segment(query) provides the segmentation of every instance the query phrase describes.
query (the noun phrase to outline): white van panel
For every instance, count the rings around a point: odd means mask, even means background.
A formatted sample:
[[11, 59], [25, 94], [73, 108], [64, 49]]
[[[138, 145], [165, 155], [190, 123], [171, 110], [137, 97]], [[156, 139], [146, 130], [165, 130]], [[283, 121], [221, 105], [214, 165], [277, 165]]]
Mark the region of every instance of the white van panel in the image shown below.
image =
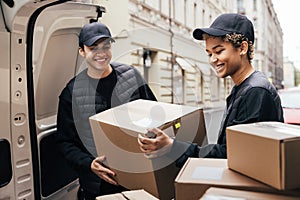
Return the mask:
[[[36, 22], [35, 28], [33, 48], [33, 65], [34, 87], [36, 103], [36, 119], [39, 125], [43, 126], [47, 125], [39, 121], [57, 114], [58, 97], [61, 91], [68, 81], [76, 74], [78, 51], [78, 35], [81, 28], [84, 24], [88, 23], [88, 19], [96, 16], [91, 16], [91, 13], [95, 13], [95, 7], [88, 6], [83, 4], [67, 3], [50, 7], [43, 11], [39, 16]], [[87, 16], [84, 18], [81, 16]]]
[[[56, 131], [56, 116], [57, 112], [59, 95], [67, 83], [77, 72], [78, 67], [81, 63], [78, 54], [78, 37], [80, 30], [84, 24], [89, 23], [89, 19], [96, 17], [96, 7], [88, 5], [68, 2], [70, 3], [61, 4], [49, 7], [41, 12], [36, 21], [34, 30], [32, 55], [35, 108], [36, 131], [38, 139], [40, 163], [41, 198], [49, 200], [54, 199], [68, 199], [76, 193], [79, 185], [78, 180], [73, 179], [73, 173], [64, 176], [66, 180], [60, 179], [66, 172], [70, 173], [70, 170], [55, 147], [53, 135]], [[68, 183], [67, 180], [74, 180]]]
[[9, 7], [7, 4], [2, 1], [1, 2], [3, 9], [3, 13], [5, 17], [6, 24], [9, 30], [11, 31], [12, 29], [14, 18], [22, 7], [23, 9], [26, 4], [32, 4], [34, 1], [39, 6], [51, 3], [56, 1], [58, 0], [49, 0], [45, 1], [41, 0], [14, 0], [14, 2], [15, 2], [13, 7]]
[[[1, 51], [0, 58], [1, 62], [0, 67], [0, 83], [1, 87], [0, 92], [0, 109], [1, 113], [0, 118], [0, 133], [1, 131], [0, 143], [8, 142], [11, 148], [10, 137], [10, 133], [11, 135], [10, 128], [10, 90], [9, 92], [10, 84], [10, 74], [9, 69], [10, 65], [9, 56], [10, 47], [9, 42], [10, 34], [6, 32], [0, 32], [0, 39], [1, 43], [0, 48], [0, 53]], [[4, 199], [15, 195], [14, 192], [14, 187], [12, 174], [8, 176], [4, 181], [2, 176], [0, 179], [5, 182], [5, 186], [0, 188], [0, 199]], [[2, 160], [3, 152], [1, 152], [0, 157], [0, 169], [4, 165], [9, 166], [11, 172], [11, 166], [12, 160]]]
[[13, 171], [6, 184], [0, 176], [0, 199], [32, 200], [36, 199], [59, 200], [76, 199], [76, 193], [79, 184], [76, 175], [65, 162], [58, 152], [53, 135], [56, 131], [56, 119], [58, 96], [65, 85], [77, 72], [81, 65], [82, 60], [78, 55], [78, 35], [81, 28], [84, 24], [88, 23], [91, 18], [97, 18], [99, 9], [96, 5], [54, 0], [14, 0], [15, 6], [10, 8], [1, 0], [2, 7], [0, 19], [0, 48], [1, 52], [0, 59], [0, 82], [1, 86], [0, 103], [1, 114], [0, 119], [0, 149], [6, 148], [10, 158], [2, 156], [3, 151], [0, 157], [0, 174], [7, 171], [2, 168], [4, 160]]
[[1, 2], [3, 10], [3, 14], [4, 14], [7, 26], [9, 29], [10, 31], [12, 26], [13, 20], [14, 18], [19, 9], [24, 5], [29, 2], [31, 2], [34, 0], [18, 0], [18, 3], [15, 3], [13, 7], [9, 7], [7, 4], [2, 1]]

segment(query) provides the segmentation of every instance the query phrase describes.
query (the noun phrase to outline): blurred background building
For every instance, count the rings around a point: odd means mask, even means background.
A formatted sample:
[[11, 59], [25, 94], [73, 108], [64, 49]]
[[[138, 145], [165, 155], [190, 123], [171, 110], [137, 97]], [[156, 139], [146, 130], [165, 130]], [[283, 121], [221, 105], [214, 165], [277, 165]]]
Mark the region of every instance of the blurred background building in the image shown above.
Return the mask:
[[283, 48], [282, 31], [271, 0], [121, 0], [94, 0], [90, 2], [99, 4], [107, 9], [100, 21], [109, 26], [116, 41], [113, 50], [113, 60], [130, 64], [136, 67], [143, 75], [155, 93], [159, 101], [173, 103], [209, 107], [217, 107], [222, 106], [233, 85], [231, 79], [221, 79], [216, 76], [209, 65], [203, 42], [193, 40], [192, 31], [197, 27], [208, 27], [219, 14], [233, 12], [245, 15], [252, 21], [255, 27], [255, 56], [252, 64], [256, 69], [262, 71], [278, 89], [283, 88]]
[[289, 61], [285, 56], [284, 61], [284, 69], [283, 67], [284, 75], [284, 82], [283, 84], [285, 88], [288, 88], [295, 87], [296, 83], [296, 78], [295, 74], [296, 70], [294, 63], [291, 61]]

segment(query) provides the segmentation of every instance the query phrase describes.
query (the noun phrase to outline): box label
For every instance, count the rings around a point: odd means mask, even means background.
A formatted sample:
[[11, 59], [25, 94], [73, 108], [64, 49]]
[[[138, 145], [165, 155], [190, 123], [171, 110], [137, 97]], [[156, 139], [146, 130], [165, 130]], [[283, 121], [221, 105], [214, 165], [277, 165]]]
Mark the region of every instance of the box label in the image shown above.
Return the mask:
[[192, 176], [193, 179], [210, 180], [221, 180], [223, 175], [224, 169], [225, 168], [215, 167], [207, 167], [199, 166], [194, 169]]

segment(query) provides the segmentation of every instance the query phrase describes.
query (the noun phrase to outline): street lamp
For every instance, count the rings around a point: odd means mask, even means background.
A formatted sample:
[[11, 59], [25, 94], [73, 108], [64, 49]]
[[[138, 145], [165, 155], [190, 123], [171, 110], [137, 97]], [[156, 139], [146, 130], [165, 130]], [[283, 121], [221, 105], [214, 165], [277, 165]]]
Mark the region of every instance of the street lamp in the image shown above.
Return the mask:
[[148, 83], [149, 79], [149, 69], [151, 66], [152, 65], [151, 52], [149, 49], [144, 49], [143, 52], [143, 56], [144, 72], [144, 78]]
[[143, 56], [144, 62], [144, 66], [148, 68], [151, 67], [152, 62], [151, 55], [151, 51], [148, 49], [144, 49]]

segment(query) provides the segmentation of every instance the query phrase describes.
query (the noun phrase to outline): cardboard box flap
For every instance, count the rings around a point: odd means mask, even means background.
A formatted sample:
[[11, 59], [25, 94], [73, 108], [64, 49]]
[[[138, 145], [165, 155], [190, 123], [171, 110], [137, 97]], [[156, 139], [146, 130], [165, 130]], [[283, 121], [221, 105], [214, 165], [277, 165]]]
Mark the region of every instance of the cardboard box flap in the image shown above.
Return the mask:
[[[213, 159], [199, 158], [201, 159], [195, 158], [189, 158], [184, 165], [177, 176], [175, 180], [175, 182], [186, 183], [190, 183], [192, 182], [196, 184], [196, 183], [200, 183], [204, 180], [202, 179], [208, 180], [219, 179], [222, 177], [223, 171], [222, 169], [227, 168], [227, 166], [226, 159]], [[204, 174], [203, 175], [204, 170], [207, 170], [211, 173]]]
[[150, 194], [144, 190], [142, 189], [138, 190], [135, 190], [125, 191], [121, 193], [119, 193], [107, 195], [97, 197], [96, 200], [131, 200], [157, 200], [159, 199], [155, 197]]
[[219, 188], [215, 187], [210, 187], [206, 192], [200, 199], [201, 200], [296, 200], [300, 198], [296, 197], [292, 197], [283, 195], [278, 195], [266, 193], [249, 191], [232, 189]]
[[189, 158], [180, 172], [177, 176], [175, 180], [176, 196], [175, 200], [199, 199], [205, 192], [209, 187], [227, 188], [243, 190], [252, 191], [269, 192], [278, 191], [262, 183], [236, 172], [232, 170], [227, 167], [227, 161], [229, 160], [223, 159], [201, 158]]
[[267, 187], [267, 186], [245, 176], [240, 175], [240, 174], [228, 169], [227, 164], [227, 159], [209, 159], [189, 158], [181, 172], [176, 178], [175, 182], [179, 183], [200, 184], [217, 185], [232, 186], [236, 186], [241, 188], [244, 187], [252, 187], [254, 188]]
[[120, 193], [116, 193], [116, 194], [105, 195], [96, 197], [96, 200], [126, 200], [124, 196]]
[[126, 197], [128, 199], [132, 200], [136, 199], [145, 200], [157, 200], [159, 199], [153, 196], [144, 190], [142, 189], [140, 190], [134, 190], [122, 192]]
[[261, 137], [269, 138], [273, 140], [279, 140], [279, 141], [292, 139], [295, 138], [300, 138], [300, 130], [299, 126], [294, 125], [288, 125], [278, 122], [257, 122], [259, 123], [248, 124], [244, 124], [236, 125], [228, 127], [226, 128], [233, 131], [244, 132], [250, 135], [253, 135]]
[[299, 155], [300, 145], [300, 140], [289, 140], [281, 144], [281, 150], [282, 148], [281, 157], [282, 161], [280, 162], [282, 163], [280, 171], [281, 177], [281, 188], [299, 188], [299, 183], [300, 173], [299, 169], [300, 163]]
[[116, 125], [121, 128], [125, 128], [131, 130], [139, 132], [145, 132], [146, 129], [152, 127], [160, 127], [181, 117], [190, 113], [197, 111], [199, 108], [195, 107], [178, 105], [152, 101], [139, 99], [119, 106], [112, 109], [107, 110], [93, 116], [89, 119], [101, 119], [101, 122], [106, 123], [112, 125]]

